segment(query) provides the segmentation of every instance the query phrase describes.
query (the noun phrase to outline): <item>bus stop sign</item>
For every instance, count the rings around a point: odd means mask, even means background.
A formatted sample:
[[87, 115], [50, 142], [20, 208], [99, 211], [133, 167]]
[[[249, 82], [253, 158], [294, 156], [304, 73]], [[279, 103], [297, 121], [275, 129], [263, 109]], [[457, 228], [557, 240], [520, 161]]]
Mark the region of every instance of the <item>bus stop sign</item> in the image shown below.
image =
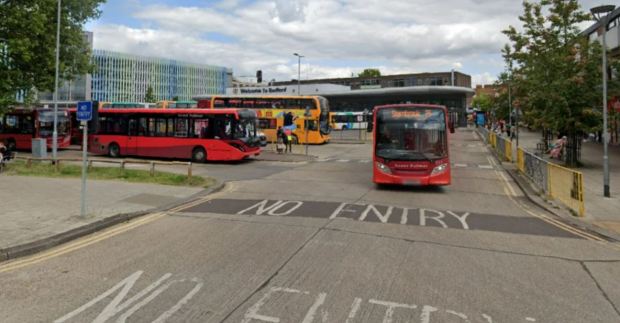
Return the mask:
[[76, 114], [76, 117], [78, 121], [90, 121], [92, 118], [92, 102], [90, 101], [80, 101], [82, 102], [78, 102]]

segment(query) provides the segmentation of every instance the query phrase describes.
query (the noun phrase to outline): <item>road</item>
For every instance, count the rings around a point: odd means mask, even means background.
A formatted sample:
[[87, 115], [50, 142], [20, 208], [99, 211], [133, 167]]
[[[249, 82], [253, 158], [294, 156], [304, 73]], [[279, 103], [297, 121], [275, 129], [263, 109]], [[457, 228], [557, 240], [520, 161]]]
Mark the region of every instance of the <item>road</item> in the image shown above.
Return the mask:
[[293, 163], [255, 161], [233, 165], [212, 164], [196, 167], [196, 174], [208, 174], [228, 181], [223, 191], [162, 214], [154, 214], [26, 259], [0, 265], [0, 306], [4, 322], [424, 322], [620, 322], [620, 248], [561, 222], [529, 203], [520, 190], [494, 160], [472, 131], [460, 130], [450, 139], [454, 184], [443, 188], [376, 188], [371, 182], [370, 144], [329, 145], [309, 148], [320, 157], [314, 161]]

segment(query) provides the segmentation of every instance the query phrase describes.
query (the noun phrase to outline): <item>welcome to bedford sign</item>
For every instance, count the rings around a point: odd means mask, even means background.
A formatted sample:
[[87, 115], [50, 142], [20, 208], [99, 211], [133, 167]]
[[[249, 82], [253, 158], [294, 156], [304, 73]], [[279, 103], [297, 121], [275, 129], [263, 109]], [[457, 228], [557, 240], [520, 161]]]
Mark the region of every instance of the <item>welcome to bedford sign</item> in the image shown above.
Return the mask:
[[280, 94], [287, 93], [287, 87], [266, 87], [262, 88], [239, 88], [234, 90], [238, 90], [238, 94]]

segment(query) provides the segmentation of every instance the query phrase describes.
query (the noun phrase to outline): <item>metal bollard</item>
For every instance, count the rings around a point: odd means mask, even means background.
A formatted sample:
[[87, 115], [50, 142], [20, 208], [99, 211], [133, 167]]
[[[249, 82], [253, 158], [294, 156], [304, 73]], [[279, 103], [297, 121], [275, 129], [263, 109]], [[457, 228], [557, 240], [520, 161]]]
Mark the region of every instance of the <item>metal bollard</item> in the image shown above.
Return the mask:
[[123, 159], [120, 163], [120, 171], [121, 175], [124, 175], [125, 171], [125, 162]]
[[27, 168], [31, 168], [32, 166], [32, 160], [31, 158], [27, 158], [26, 166]]
[[152, 178], [155, 174], [155, 164], [154, 162], [150, 162], [150, 175]]
[[190, 162], [188, 162], [188, 171], [187, 175], [188, 177], [188, 181], [191, 181], [192, 175], [192, 163]]
[[55, 160], [55, 168], [58, 173], [60, 170], [60, 160]]

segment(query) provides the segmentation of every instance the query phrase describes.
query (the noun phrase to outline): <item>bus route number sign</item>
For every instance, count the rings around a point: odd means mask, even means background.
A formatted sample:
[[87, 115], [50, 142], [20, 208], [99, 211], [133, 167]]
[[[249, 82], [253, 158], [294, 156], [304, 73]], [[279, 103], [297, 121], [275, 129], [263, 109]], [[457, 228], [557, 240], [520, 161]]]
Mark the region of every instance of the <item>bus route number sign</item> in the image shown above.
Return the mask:
[[76, 113], [76, 119], [79, 121], [90, 121], [92, 118], [92, 102], [90, 101], [80, 101], [82, 102], [78, 102]]

